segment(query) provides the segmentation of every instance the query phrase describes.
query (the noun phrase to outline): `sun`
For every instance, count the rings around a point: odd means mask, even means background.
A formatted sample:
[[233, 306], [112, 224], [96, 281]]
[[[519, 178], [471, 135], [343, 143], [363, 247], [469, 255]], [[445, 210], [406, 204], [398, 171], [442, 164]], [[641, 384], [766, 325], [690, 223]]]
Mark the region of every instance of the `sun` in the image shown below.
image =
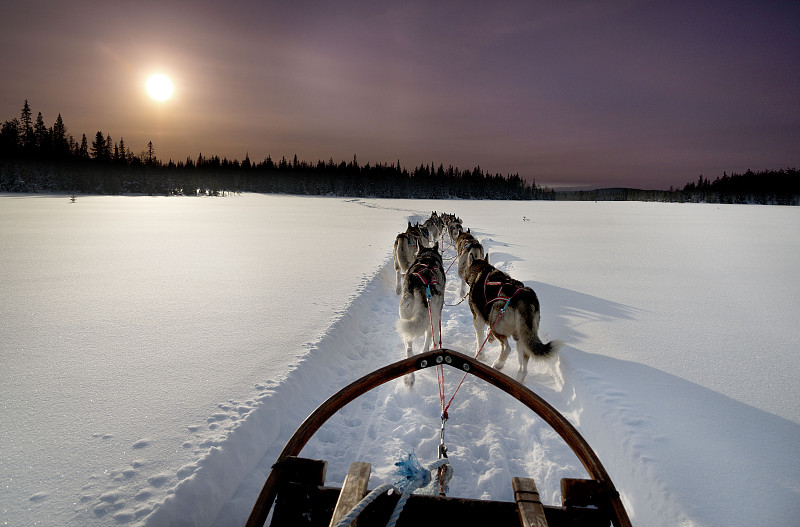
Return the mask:
[[174, 88], [170, 79], [166, 76], [162, 74], [156, 74], [149, 77], [146, 82], [146, 89], [150, 97], [158, 101], [164, 101], [168, 99], [172, 96]]

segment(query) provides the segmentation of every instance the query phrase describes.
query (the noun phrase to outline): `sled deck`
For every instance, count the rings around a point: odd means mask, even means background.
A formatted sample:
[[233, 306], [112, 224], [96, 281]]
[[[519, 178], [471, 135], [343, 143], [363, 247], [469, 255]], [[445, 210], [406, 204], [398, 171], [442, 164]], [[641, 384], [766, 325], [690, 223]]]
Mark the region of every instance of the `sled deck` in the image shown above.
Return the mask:
[[[351, 466], [341, 489], [325, 486], [326, 461], [297, 457], [309, 439], [337, 411], [361, 395], [384, 383], [420, 369], [443, 364], [473, 375], [499, 388], [518, 400], [538, 415], [556, 431], [578, 457], [591, 479], [561, 479], [562, 506], [541, 504], [535, 482], [529, 478], [515, 477], [510, 481], [515, 501], [506, 502], [411, 494], [397, 521], [397, 527], [420, 527], [428, 525], [554, 527], [570, 526], [593, 527], [630, 527], [631, 523], [616, 489], [596, 455], [579, 433], [559, 412], [528, 388], [491, 367], [453, 350], [439, 349], [405, 359], [375, 371], [355, 381], [332, 396], [309, 415], [289, 440], [271, 470], [247, 522], [248, 527], [263, 527], [272, 509], [271, 527], [306, 526], [332, 527], [352, 509], [368, 492], [371, 465], [355, 461]], [[385, 527], [400, 495], [383, 493], [364, 509], [353, 524], [359, 527]]]

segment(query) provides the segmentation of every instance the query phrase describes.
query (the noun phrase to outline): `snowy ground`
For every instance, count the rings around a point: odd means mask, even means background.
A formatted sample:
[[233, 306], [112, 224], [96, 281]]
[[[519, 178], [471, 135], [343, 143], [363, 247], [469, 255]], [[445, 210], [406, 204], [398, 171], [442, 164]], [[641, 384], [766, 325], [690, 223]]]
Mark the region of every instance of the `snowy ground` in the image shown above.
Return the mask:
[[[792, 525], [800, 515], [800, 333], [796, 322], [800, 316], [800, 208], [674, 204], [351, 200], [250, 195], [222, 198], [85, 197], [0, 195], [0, 405], [0, 521], [9, 525], [242, 525], [283, 443], [307, 414], [332, 393], [363, 374], [402, 357], [390, 253], [395, 233], [436, 209], [458, 214], [490, 251], [494, 263], [536, 290], [542, 305], [541, 337], [566, 341], [557, 361], [535, 366], [525, 383], [568, 417], [593, 446], [618, 487], [636, 526]], [[559, 503], [558, 479], [585, 475], [579, 463], [551, 430], [514, 400], [470, 377], [451, 406], [446, 436], [455, 472], [450, 495], [511, 500], [511, 476], [534, 476], [546, 503]], [[328, 482], [340, 484], [351, 460], [373, 463], [373, 485], [390, 480], [394, 461], [413, 448], [424, 463], [435, 459], [439, 424], [438, 390], [433, 370], [419, 374], [411, 392], [399, 381], [385, 385], [350, 404], [314, 437], [302, 454], [329, 460]], [[468, 306], [444, 307], [444, 346], [472, 353], [475, 343]], [[448, 272], [448, 304], [458, 300], [455, 267]], [[450, 394], [461, 376], [449, 371], [446, 388]], [[490, 363], [498, 352], [494, 343], [483, 358]], [[513, 375], [516, 361], [512, 354], [504, 371]]]

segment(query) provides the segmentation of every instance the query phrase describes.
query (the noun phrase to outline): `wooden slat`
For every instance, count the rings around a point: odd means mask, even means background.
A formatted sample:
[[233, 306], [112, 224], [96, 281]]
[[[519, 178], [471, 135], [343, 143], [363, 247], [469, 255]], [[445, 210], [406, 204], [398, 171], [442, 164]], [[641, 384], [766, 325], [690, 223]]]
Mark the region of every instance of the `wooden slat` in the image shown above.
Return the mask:
[[286, 481], [297, 483], [320, 486], [324, 485], [325, 481], [327, 466], [327, 461], [302, 458], [291, 456], [285, 460], [283, 475]]
[[544, 511], [535, 482], [531, 479], [514, 477], [512, 480], [512, 485], [521, 523], [523, 527], [548, 527]]
[[[353, 462], [350, 466], [348, 473], [346, 476], [329, 525], [333, 527], [357, 505], [363, 498], [366, 494], [368, 484], [372, 466], [368, 463], [358, 462]], [[354, 522], [350, 525], [355, 526], [357, 522]]]
[[566, 507], [584, 507], [593, 506], [599, 508], [607, 508], [609, 505], [607, 498], [604, 498], [603, 488], [602, 484], [594, 480], [563, 478], [561, 482], [562, 505]]

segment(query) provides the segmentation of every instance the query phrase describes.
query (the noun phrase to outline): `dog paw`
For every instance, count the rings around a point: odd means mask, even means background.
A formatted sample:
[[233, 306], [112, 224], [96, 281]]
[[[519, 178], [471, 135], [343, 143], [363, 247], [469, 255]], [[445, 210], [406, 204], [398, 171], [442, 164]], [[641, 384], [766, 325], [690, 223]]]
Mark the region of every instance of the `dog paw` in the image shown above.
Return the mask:
[[404, 377], [404, 382], [405, 384], [409, 389], [413, 387], [415, 380], [414, 374], [413, 372], [408, 374]]
[[502, 361], [498, 359], [497, 361], [496, 359], [492, 365], [492, 367], [498, 370], [502, 370], [505, 361]]

